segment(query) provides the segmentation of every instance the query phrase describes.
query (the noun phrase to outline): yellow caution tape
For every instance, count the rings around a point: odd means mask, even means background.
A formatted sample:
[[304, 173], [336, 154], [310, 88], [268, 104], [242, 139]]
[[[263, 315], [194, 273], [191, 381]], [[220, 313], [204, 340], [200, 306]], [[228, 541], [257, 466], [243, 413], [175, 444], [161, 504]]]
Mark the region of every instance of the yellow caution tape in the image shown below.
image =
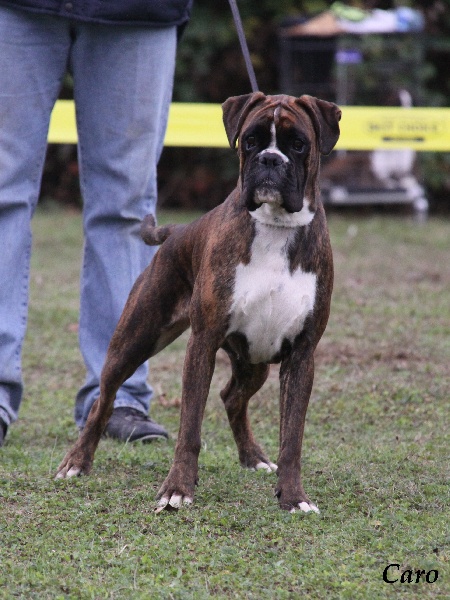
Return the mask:
[[52, 143], [77, 144], [77, 136], [75, 112], [75, 106], [73, 101], [69, 100], [59, 100], [56, 103], [51, 116], [48, 137], [48, 142]]
[[169, 114], [169, 118], [165, 141], [165, 146], [206, 147], [229, 147], [229, 143], [225, 131], [222, 118], [222, 109], [220, 104], [194, 103], [172, 103]]
[[[419, 151], [450, 151], [450, 108], [416, 108], [364, 107], [342, 106], [341, 135], [336, 149], [361, 150], [409, 148]], [[222, 110], [220, 104], [190, 103], [171, 103], [168, 126], [165, 141], [165, 146], [196, 147], [228, 147], [228, 142], [222, 122]], [[60, 100], [56, 104], [52, 114], [48, 139], [49, 143], [76, 143], [77, 139], [74, 102], [69, 100]]]
[[408, 148], [420, 151], [450, 151], [450, 108], [428, 108], [354, 107], [347, 107], [342, 107], [341, 134], [337, 148], [353, 150], [393, 149]]

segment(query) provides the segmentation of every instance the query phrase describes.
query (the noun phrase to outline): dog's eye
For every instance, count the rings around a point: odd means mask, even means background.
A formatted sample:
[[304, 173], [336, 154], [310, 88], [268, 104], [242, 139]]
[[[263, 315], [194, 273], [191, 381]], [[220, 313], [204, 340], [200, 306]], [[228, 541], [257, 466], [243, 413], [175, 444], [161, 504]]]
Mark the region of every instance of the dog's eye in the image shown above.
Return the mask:
[[254, 136], [249, 136], [246, 140], [246, 149], [249, 150], [250, 150], [256, 146], [256, 137]]
[[304, 150], [305, 146], [304, 142], [299, 138], [296, 138], [293, 143], [293, 147], [295, 151], [300, 152]]

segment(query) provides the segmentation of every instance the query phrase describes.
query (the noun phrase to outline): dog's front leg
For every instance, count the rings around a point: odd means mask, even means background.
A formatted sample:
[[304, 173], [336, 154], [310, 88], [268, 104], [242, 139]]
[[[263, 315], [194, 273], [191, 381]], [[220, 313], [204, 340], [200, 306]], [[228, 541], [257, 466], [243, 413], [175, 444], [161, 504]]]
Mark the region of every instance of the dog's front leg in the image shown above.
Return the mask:
[[282, 363], [280, 370], [280, 450], [278, 461], [278, 481], [276, 492], [281, 508], [293, 512], [297, 510], [305, 512], [319, 512], [318, 508], [310, 501], [303, 488], [301, 477], [301, 455], [303, 434], [306, 414], [313, 383], [314, 373], [314, 362], [313, 351], [304, 339], [293, 352]]
[[214, 369], [217, 348], [212, 342], [210, 333], [203, 332], [199, 334], [192, 333], [188, 343], [183, 372], [183, 386], [180, 421], [180, 426], [173, 464], [167, 477], [157, 495], [158, 503], [157, 512], [166, 508], [180, 508], [182, 504], [191, 504], [193, 500], [195, 487], [198, 477], [198, 457], [201, 446], [201, 426], [206, 402]]

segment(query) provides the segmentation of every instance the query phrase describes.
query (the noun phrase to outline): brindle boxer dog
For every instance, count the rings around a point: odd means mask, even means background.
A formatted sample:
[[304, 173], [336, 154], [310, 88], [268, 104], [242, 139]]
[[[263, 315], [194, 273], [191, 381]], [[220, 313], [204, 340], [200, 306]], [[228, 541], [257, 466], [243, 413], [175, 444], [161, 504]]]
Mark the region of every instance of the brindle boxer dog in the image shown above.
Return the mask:
[[[95, 451], [112, 411], [117, 390], [139, 365], [168, 345], [190, 326], [191, 332], [184, 364], [180, 426], [173, 464], [158, 494], [158, 510], [192, 503], [198, 478], [198, 457], [201, 445], [201, 425], [218, 349], [223, 348], [230, 357], [232, 369], [231, 378], [221, 394], [243, 467], [277, 472], [276, 493], [281, 509], [319, 512], [303, 489], [300, 472], [301, 451], [306, 412], [313, 383], [315, 349], [325, 329], [329, 314], [333, 280], [332, 255], [324, 210], [319, 197], [318, 179], [320, 154], [329, 154], [338, 140], [340, 111], [336, 105], [313, 97], [269, 96], [257, 93], [229, 98], [223, 105], [224, 124], [231, 148], [238, 142], [240, 174], [237, 186], [224, 203], [189, 225], [156, 228], [150, 218], [144, 222], [142, 236], [148, 244], [162, 244], [153, 261], [135, 283], [109, 347], [101, 379], [101, 392], [77, 441], [59, 466], [57, 477], [62, 478], [88, 473], [91, 468]], [[280, 363], [280, 448], [277, 464], [273, 463], [254, 439], [247, 413], [248, 400], [260, 389], [267, 377], [271, 363]]]

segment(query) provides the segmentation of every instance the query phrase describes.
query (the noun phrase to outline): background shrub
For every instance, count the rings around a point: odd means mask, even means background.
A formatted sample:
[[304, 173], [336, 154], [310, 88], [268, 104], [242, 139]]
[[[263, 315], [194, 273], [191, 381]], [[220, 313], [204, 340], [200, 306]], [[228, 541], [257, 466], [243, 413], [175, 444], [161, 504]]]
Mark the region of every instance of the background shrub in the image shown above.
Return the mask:
[[[241, 53], [228, 1], [195, 0], [192, 18], [179, 45], [174, 100], [180, 102], [223, 102], [228, 96], [249, 93], [250, 86]], [[159, 167], [159, 206], [208, 209], [222, 201], [235, 184], [238, 163], [228, 149], [165, 148]], [[303, 15], [311, 16], [326, 10], [331, 3], [320, 0], [240, 0], [239, 5], [259, 86], [266, 93], [280, 93], [278, 31], [283, 20]], [[392, 75], [388, 86], [408, 86], [418, 104], [428, 106], [448, 106], [450, 98], [450, 80], [447, 75], [450, 49], [450, 0], [422, 0], [408, 4], [424, 11], [426, 22], [426, 35], [419, 38], [424, 44], [424, 61], [415, 66], [413, 79], [409, 68]], [[50, 146], [46, 163], [41, 197], [79, 208], [81, 202], [78, 181], [76, 150], [73, 146]], [[386, 52], [380, 36], [365, 36], [362, 47], [365, 62], [353, 72], [357, 94], [354, 100], [356, 104], [372, 104], [383, 96], [383, 74], [370, 67]], [[448, 199], [450, 191], [450, 154], [427, 153], [419, 155], [424, 185], [433, 210], [448, 210], [450, 206]], [[365, 2], [351, 2], [355, 5], [388, 9], [405, 2], [369, 0]], [[411, 50], [411, 46], [400, 41], [394, 49], [401, 61]], [[70, 97], [71, 86], [69, 77], [60, 97]], [[416, 82], [420, 82], [420, 93], [417, 93]]]

